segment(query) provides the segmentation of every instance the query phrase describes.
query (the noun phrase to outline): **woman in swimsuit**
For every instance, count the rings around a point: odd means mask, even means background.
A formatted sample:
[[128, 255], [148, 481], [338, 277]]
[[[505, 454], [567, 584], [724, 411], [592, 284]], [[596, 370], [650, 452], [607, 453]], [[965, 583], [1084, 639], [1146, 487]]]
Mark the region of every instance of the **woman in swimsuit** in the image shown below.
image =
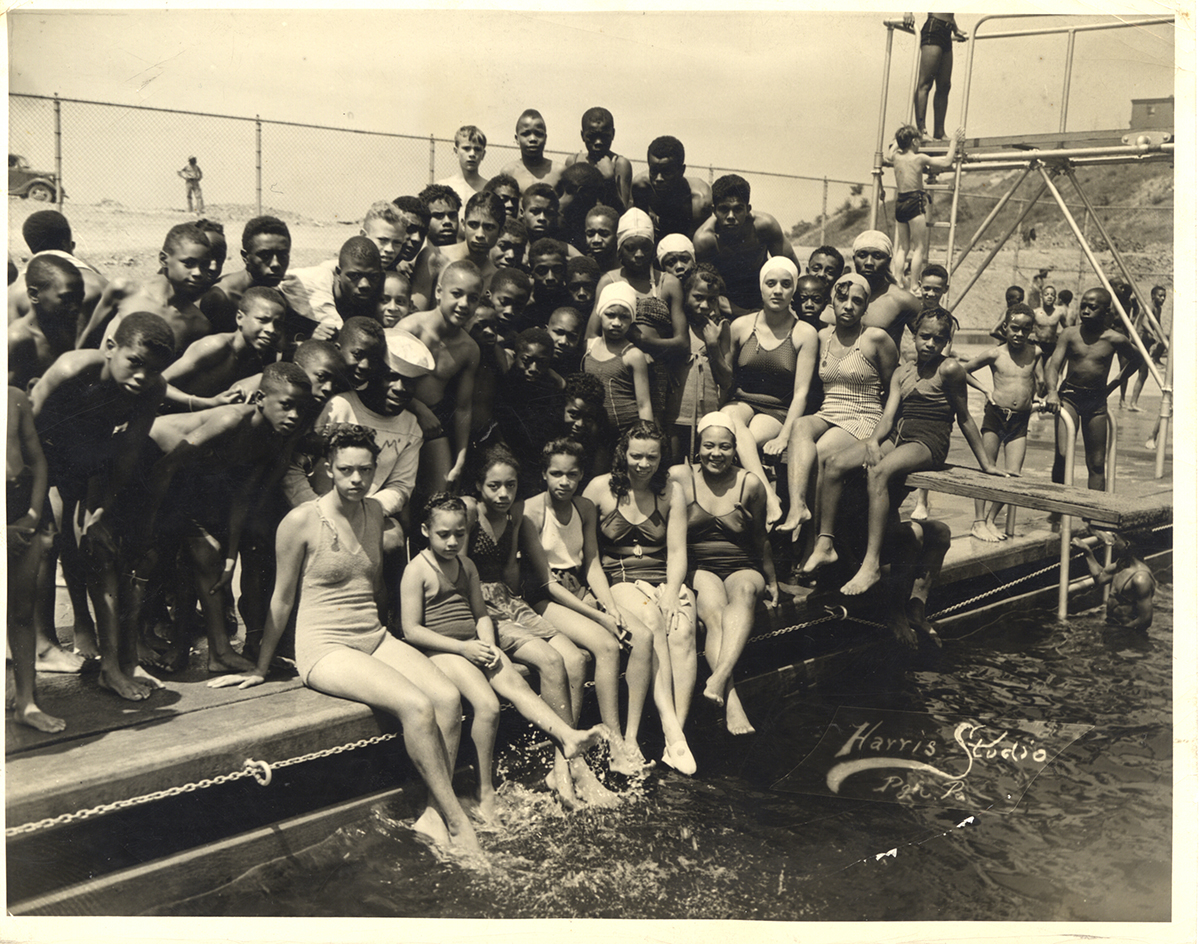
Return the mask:
[[712, 671], [703, 695], [715, 704], [726, 708], [726, 728], [734, 735], [754, 733], [733, 684], [731, 675], [751, 633], [756, 605], [765, 595], [768, 607], [778, 604], [778, 594], [772, 554], [766, 531], [765, 491], [757, 479], [734, 465], [735, 433], [732, 421], [723, 413], [710, 413], [699, 421], [698, 469], [687, 463], [671, 470], [672, 480], [691, 498], [687, 508], [687, 541], [690, 561], [689, 582], [696, 592], [698, 614], [706, 628], [705, 655]]
[[787, 446], [793, 430], [804, 413], [816, 357], [817, 333], [812, 327], [798, 320], [790, 307], [799, 276], [796, 264], [784, 256], [769, 257], [759, 271], [762, 310], [738, 317], [731, 325], [731, 351], [732, 387], [728, 401], [721, 410], [733, 419], [741, 464], [759, 479], [766, 492], [768, 527], [782, 516], [782, 509], [773, 485], [766, 476], [757, 450], [761, 447], [766, 456], [778, 457]]
[[[613, 460], [613, 472], [591, 480], [583, 496], [595, 505], [599, 516], [598, 541], [602, 566], [614, 599], [635, 637], [626, 673], [629, 696], [624, 748], [635, 758], [642, 758], [636, 740], [646, 695], [653, 677], [653, 693], [665, 736], [664, 763], [690, 776], [697, 769], [683, 732], [696, 677], [694, 598], [684, 586], [686, 567], [686, 507], [681, 489], [669, 483], [661, 461], [666, 447], [666, 438], [654, 422], [639, 421], [623, 434]], [[644, 636], [634, 627], [645, 627]]]
[[813, 468], [819, 458], [823, 463], [829, 456], [870, 436], [883, 412], [884, 391], [890, 383], [899, 358], [895, 343], [884, 329], [862, 325], [871, 288], [862, 276], [851, 273], [838, 278], [832, 292], [835, 324], [821, 331], [818, 372], [824, 388], [822, 407], [818, 413], [804, 417], [794, 427], [789, 443], [788, 487], [791, 505], [789, 515], [779, 528], [793, 533], [793, 540], [798, 539], [802, 524], [812, 517], [807, 500]]
[[451, 779], [461, 731], [461, 706], [456, 686], [422, 653], [389, 635], [379, 619], [380, 608], [386, 606], [381, 577], [383, 512], [376, 500], [367, 498], [379, 450], [371, 430], [347, 424], [330, 432], [325, 460], [334, 490], [291, 511], [279, 526], [276, 538], [276, 579], [255, 671], [211, 680], [208, 686], [248, 688], [265, 682], [278, 642], [296, 609], [296, 665], [304, 685], [327, 694], [366, 704], [399, 717], [407, 752], [429, 789], [429, 801], [413, 828], [435, 841], [473, 853], [481, 852], [475, 833], [453, 790]]
[[[925, 123], [929, 94], [936, 84], [933, 100], [934, 120], [934, 139], [946, 140], [945, 124], [953, 63], [952, 42], [964, 42], [968, 38], [957, 25], [954, 13], [929, 13], [920, 33], [920, 71], [914, 94], [914, 111], [917, 126], [924, 140], [926, 133]], [[904, 20], [906, 26], [910, 31], [916, 23], [912, 14], [906, 14]]]

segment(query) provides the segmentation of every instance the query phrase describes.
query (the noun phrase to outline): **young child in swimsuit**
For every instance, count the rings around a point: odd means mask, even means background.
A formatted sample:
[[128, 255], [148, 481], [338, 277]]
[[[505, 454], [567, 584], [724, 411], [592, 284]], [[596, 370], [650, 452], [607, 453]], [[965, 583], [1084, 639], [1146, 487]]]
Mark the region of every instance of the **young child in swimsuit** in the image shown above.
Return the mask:
[[855, 470], [867, 466], [869, 503], [868, 544], [860, 569], [841, 589], [845, 595], [863, 595], [880, 580], [880, 559], [891, 503], [890, 486], [910, 472], [941, 469], [947, 455], [952, 422], [956, 419], [984, 473], [1003, 477], [1011, 474], [997, 467], [985, 452], [980, 432], [968, 411], [965, 370], [957, 360], [942, 353], [951, 340], [953, 321], [948, 310], [936, 308], [921, 311], [914, 320], [917, 360], [904, 365], [892, 375], [887, 403], [871, 437], [831, 456], [825, 465], [825, 476], [820, 491], [821, 510], [820, 533], [813, 551], [803, 568], [805, 574], [838, 560], [834, 545], [835, 518], [845, 479]]
[[[583, 360], [583, 371], [598, 378], [604, 385], [609, 436], [615, 437], [638, 420], [653, 421], [648, 363], [645, 355], [629, 341], [628, 336], [637, 307], [637, 291], [626, 282], [613, 282], [602, 291], [597, 302], [597, 311], [600, 317], [601, 336], [589, 340]], [[611, 438], [607, 445], [610, 453], [613, 445]]]
[[[992, 348], [974, 358], [965, 365], [967, 384], [988, 395], [981, 429], [985, 451], [994, 462], [1003, 450], [1005, 469], [1019, 475], [1025, 457], [1028, 428], [1035, 393], [1039, 387], [1044, 388], [1041, 351], [1030, 340], [1034, 325], [1033, 313], [1026, 305], [1019, 303], [1008, 310], [1003, 325], [1006, 343]], [[976, 500], [971, 536], [989, 542], [1005, 541], [1007, 537], [996, 525], [997, 514], [1005, 505], [994, 501], [989, 508], [984, 500]], [[986, 365], [991, 368], [993, 388], [990, 392], [971, 375]]]
[[793, 428], [789, 444], [788, 484], [791, 508], [780, 529], [792, 532], [793, 540], [798, 540], [802, 524], [812, 517], [807, 501], [813, 469], [819, 457], [823, 462], [832, 454], [870, 436], [883, 412], [884, 390], [890, 383], [898, 361], [898, 351], [890, 336], [881, 328], [862, 325], [870, 292], [869, 282], [860, 275], [849, 273], [837, 279], [832, 292], [835, 324], [821, 331], [818, 373], [825, 390], [821, 411], [802, 418]]
[[480, 785], [480, 812], [486, 819], [494, 819], [496, 802], [493, 775], [493, 755], [499, 719], [499, 695], [511, 701], [524, 717], [553, 737], [566, 760], [580, 756], [606, 736], [602, 725], [583, 732], [576, 730], [533, 692], [497, 644], [495, 625], [487, 612], [476, 565], [459, 553], [465, 549], [467, 537], [467, 512], [462, 500], [439, 493], [430, 500], [422, 530], [429, 544], [406, 568], [402, 582], [402, 624], [406, 640], [426, 652], [473, 706], [471, 737], [477, 750]]

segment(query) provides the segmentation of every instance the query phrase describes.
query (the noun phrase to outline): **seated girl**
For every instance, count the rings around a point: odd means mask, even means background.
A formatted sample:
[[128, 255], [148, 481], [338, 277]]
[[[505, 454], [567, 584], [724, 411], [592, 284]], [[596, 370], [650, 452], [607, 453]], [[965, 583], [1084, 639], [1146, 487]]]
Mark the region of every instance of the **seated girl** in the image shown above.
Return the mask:
[[942, 469], [949, 447], [951, 428], [955, 418], [982, 470], [989, 475], [1007, 476], [987, 455], [978, 427], [968, 412], [966, 374], [961, 363], [942, 354], [952, 335], [952, 315], [942, 308], [921, 310], [913, 319], [917, 360], [905, 363], [891, 378], [887, 403], [872, 435], [863, 442], [855, 443], [826, 459], [824, 480], [819, 490], [821, 531], [813, 551], [803, 569], [809, 573], [838, 559], [834, 546], [835, 516], [846, 477], [856, 470], [867, 466], [868, 510], [868, 543], [862, 564], [856, 574], [840, 590], [847, 595], [862, 595], [880, 581], [880, 560], [891, 504], [890, 486], [911, 472]]
[[699, 420], [698, 466], [688, 463], [671, 469], [671, 477], [690, 499], [687, 508], [688, 581], [696, 593], [698, 614], [706, 629], [705, 655], [712, 671], [703, 695], [716, 705], [726, 707], [726, 728], [734, 735], [754, 733], [733, 684], [731, 675], [751, 633], [756, 605], [765, 595], [769, 607], [778, 604], [778, 594], [772, 552], [766, 530], [766, 493], [757, 479], [734, 464], [736, 449], [733, 421], [723, 413], [713, 412]]
[[819, 375], [824, 390], [822, 406], [818, 413], [802, 418], [793, 428], [789, 442], [788, 484], [791, 509], [780, 530], [792, 532], [793, 540], [798, 539], [802, 524], [812, 517], [806, 501], [815, 463], [872, 435], [882, 414], [884, 395], [898, 362], [897, 347], [884, 329], [864, 325], [862, 321], [870, 294], [870, 286], [862, 276], [849, 272], [834, 283], [833, 300], [835, 324], [819, 332]]
[[496, 643], [495, 627], [487, 612], [476, 567], [459, 553], [467, 546], [467, 514], [463, 500], [441, 494], [429, 500], [422, 532], [430, 544], [406, 567], [401, 584], [402, 627], [407, 640], [430, 654], [430, 659], [471, 703], [473, 712], [471, 735], [477, 751], [480, 785], [480, 813], [489, 820], [495, 816], [493, 754], [499, 719], [498, 694], [510, 700], [525, 718], [555, 739], [563, 756], [569, 760], [581, 755], [606, 736], [601, 725], [584, 732], [576, 730], [532, 690]]
[[[653, 675], [654, 695], [666, 741], [663, 762], [688, 775], [695, 773], [695, 763], [683, 733], [695, 681], [695, 617], [693, 597], [683, 585], [686, 568], [686, 512], [682, 491], [669, 483], [662, 462], [667, 440], [655, 423], [639, 421], [623, 434], [614, 455], [612, 473], [594, 478], [583, 495], [596, 506], [599, 515], [598, 536], [601, 563], [613, 597], [634, 634], [634, 646], [626, 672], [629, 700], [625, 737], [626, 751], [640, 759], [637, 737], [646, 693]], [[648, 627], [644, 636], [635, 627]]]
[[378, 615], [386, 605], [381, 575], [383, 510], [376, 500], [367, 498], [379, 450], [371, 429], [345, 424], [328, 432], [325, 460], [333, 490], [292, 510], [281, 522], [276, 535], [276, 578], [256, 668], [249, 673], [212, 679], [208, 686], [246, 688], [264, 683], [279, 640], [296, 610], [296, 662], [301, 680], [310, 688], [389, 712], [400, 719], [406, 751], [429, 788], [429, 802], [414, 828], [438, 844], [449, 844], [470, 854], [481, 852], [473, 829], [450, 784], [461, 730], [461, 706], [455, 685], [419, 651], [388, 634]]
[[782, 517], [782, 508], [773, 484], [767, 479], [758, 454], [759, 446], [768, 457], [778, 457], [786, 448], [793, 431], [805, 411], [807, 396], [816, 358], [817, 332], [810, 326], [798, 320], [791, 307], [798, 279], [796, 263], [784, 256], [768, 257], [759, 274], [763, 309], [738, 317], [731, 326], [731, 356], [732, 386], [728, 401], [721, 410], [733, 419], [741, 464], [764, 484], [767, 503], [767, 526], [771, 526]]

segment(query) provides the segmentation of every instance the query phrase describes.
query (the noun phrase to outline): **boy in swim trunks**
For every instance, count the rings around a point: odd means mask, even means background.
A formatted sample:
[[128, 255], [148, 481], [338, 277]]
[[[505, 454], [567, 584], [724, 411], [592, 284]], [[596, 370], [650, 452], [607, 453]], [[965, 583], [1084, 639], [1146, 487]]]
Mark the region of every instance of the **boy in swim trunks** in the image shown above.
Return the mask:
[[29, 307], [28, 313], [9, 324], [8, 332], [8, 384], [25, 391], [31, 381], [43, 374], [60, 355], [74, 349], [78, 322], [84, 299], [85, 289], [80, 270], [72, 263], [56, 255], [44, 254], [33, 257], [25, 274], [25, 284]]
[[584, 113], [581, 120], [581, 137], [585, 145], [585, 151], [574, 154], [566, 159], [566, 165], [570, 166], [579, 161], [586, 161], [596, 168], [613, 186], [624, 208], [632, 205], [632, 166], [629, 160], [612, 152], [611, 145], [615, 135], [615, 126], [613, 116], [609, 110], [601, 107], [592, 107]]
[[892, 261], [894, 275], [898, 283], [905, 285], [906, 258], [912, 246], [911, 268], [913, 293], [920, 295], [919, 279], [923, 264], [928, 254], [929, 235], [928, 224], [929, 199], [924, 189], [923, 175], [948, 170], [961, 158], [965, 132], [960, 128], [956, 133], [954, 146], [943, 156], [935, 158], [920, 153], [921, 133], [913, 125], [905, 125], [896, 131], [894, 142], [889, 148], [885, 161], [893, 165], [897, 190], [894, 214], [898, 225], [899, 244]]
[[[968, 385], [985, 393], [987, 399], [981, 431], [986, 454], [994, 462], [1002, 449], [1004, 453], [1004, 468], [1015, 474], [1020, 474], [1025, 456], [1028, 428], [1035, 393], [1038, 388], [1044, 389], [1043, 360], [1039, 349], [1029, 340], [1034, 324], [1033, 311], [1023, 304], [1017, 304], [1008, 310], [1004, 323], [1006, 342], [980, 354], [965, 365]], [[994, 501], [989, 508], [984, 500], [975, 500], [975, 521], [970, 536], [989, 542], [1006, 541], [1006, 535], [996, 527], [996, 518], [1004, 503]], [[972, 374], [986, 365], [992, 370], [993, 389], [989, 392]]]
[[1158, 583], [1146, 562], [1137, 556], [1134, 545], [1117, 534], [1113, 534], [1114, 560], [1105, 567], [1098, 562], [1090, 546], [1080, 539], [1072, 539], [1072, 545], [1083, 551], [1088, 568], [1096, 586], [1110, 585], [1110, 592], [1106, 603], [1108, 624], [1122, 628], [1148, 632], [1153, 620], [1153, 603]]
[[259, 286], [277, 288], [284, 279], [290, 262], [291, 239], [288, 227], [283, 221], [271, 216], [259, 216], [248, 221], [243, 228], [241, 254], [245, 267], [242, 271], [228, 273], [206, 292], [199, 302], [200, 309], [211, 322], [216, 332], [235, 331], [238, 305], [243, 294], [252, 287]]
[[[1054, 414], [1065, 409], [1083, 434], [1089, 489], [1104, 491], [1106, 482], [1105, 463], [1107, 432], [1107, 396], [1120, 384], [1121, 380], [1136, 371], [1142, 362], [1141, 354], [1125, 335], [1108, 327], [1111, 301], [1108, 291], [1098, 287], [1089, 290], [1083, 295], [1080, 306], [1080, 324], [1066, 329], [1061, 333], [1046, 368], [1046, 409]], [[1052, 482], [1064, 483], [1068, 432], [1063, 423], [1056, 425], [1056, 452], [1052, 472]], [[1113, 356], [1123, 353], [1128, 359], [1116, 380], [1108, 382]], [[1065, 361], [1067, 373], [1060, 390], [1059, 379]]]

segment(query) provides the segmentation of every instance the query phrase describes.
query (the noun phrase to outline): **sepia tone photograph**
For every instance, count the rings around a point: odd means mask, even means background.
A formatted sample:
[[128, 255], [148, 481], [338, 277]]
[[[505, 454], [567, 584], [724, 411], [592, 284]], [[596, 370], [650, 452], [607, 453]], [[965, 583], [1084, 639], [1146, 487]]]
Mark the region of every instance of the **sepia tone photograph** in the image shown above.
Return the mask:
[[20, 8], [8, 12], [9, 579], [5, 759], [5, 939], [97, 939], [96, 917], [156, 919], [100, 926], [99, 937], [324, 940], [572, 933], [674, 941], [719, 933], [758, 939], [1195, 939], [1195, 638], [1175, 639], [1175, 567], [1185, 568], [1181, 626], [1195, 625], [1194, 540], [1174, 551], [1175, 506], [1194, 519], [1194, 419], [1193, 328], [1175, 337], [1174, 309], [1195, 310], [1194, 39], [1172, 8], [934, 13], [860, 9], [711, 10], [697, 6], [641, 10], [591, 6], [528, 9]]

